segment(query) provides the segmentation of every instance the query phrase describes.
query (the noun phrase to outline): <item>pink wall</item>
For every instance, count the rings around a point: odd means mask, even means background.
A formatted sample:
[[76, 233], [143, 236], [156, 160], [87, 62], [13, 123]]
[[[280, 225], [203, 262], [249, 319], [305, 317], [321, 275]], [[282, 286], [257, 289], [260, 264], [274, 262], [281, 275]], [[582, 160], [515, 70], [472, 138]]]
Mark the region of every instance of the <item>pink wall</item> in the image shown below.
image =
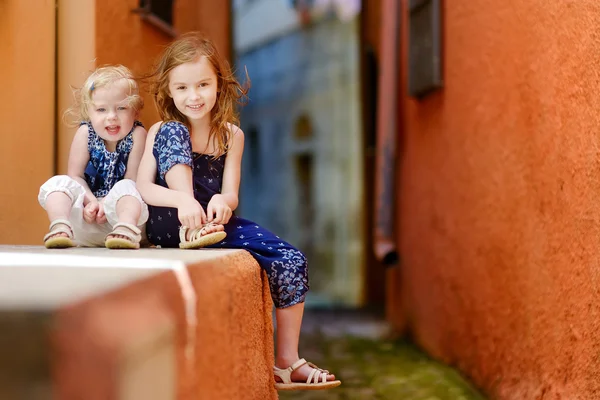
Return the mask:
[[523, 0], [517, 2], [475, 0], [464, 2], [445, 2], [445, 89], [421, 101], [406, 99], [403, 139], [404, 152], [399, 179], [399, 220], [402, 263], [399, 281], [401, 295], [394, 300], [402, 305], [417, 340], [431, 354], [456, 366], [495, 399], [594, 399], [600, 391], [600, 317], [600, 154], [600, 3], [592, 0], [565, 1]]

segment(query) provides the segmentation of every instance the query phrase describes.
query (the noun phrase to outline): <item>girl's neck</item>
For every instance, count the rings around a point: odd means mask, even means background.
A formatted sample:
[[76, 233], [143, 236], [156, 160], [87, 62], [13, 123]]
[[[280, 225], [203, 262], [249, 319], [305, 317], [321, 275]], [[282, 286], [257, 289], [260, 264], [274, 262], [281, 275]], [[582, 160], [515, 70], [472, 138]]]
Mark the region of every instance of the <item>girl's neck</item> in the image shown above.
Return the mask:
[[106, 140], [102, 139], [104, 143], [104, 145], [107, 151], [113, 153], [116, 151], [117, 145], [119, 143], [115, 142], [110, 142]]
[[193, 151], [200, 153], [211, 153], [215, 149], [210, 149], [210, 145], [208, 141], [209, 136], [210, 132], [210, 118], [207, 117], [200, 120], [190, 121], [191, 127], [191, 133], [192, 147]]
[[205, 137], [203, 138], [208, 138], [210, 131], [210, 118], [206, 117], [200, 120], [190, 121], [192, 136], [200, 138]]

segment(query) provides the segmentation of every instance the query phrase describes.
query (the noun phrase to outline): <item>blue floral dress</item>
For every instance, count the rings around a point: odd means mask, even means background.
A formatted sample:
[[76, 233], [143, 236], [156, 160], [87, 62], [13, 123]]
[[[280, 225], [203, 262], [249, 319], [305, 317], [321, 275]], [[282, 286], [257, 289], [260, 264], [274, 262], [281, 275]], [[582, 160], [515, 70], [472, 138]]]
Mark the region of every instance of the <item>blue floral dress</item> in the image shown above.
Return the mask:
[[118, 181], [124, 179], [129, 156], [133, 146], [133, 132], [137, 126], [143, 126], [140, 121], [135, 121], [131, 131], [121, 140], [117, 144], [116, 151], [111, 152], [106, 149], [104, 141], [95, 131], [90, 122], [82, 122], [81, 125], [87, 125], [88, 129], [88, 151], [90, 155], [90, 159], [84, 173], [85, 179], [90, 189], [96, 198], [101, 198], [105, 197]]
[[[272, 299], [276, 307], [283, 308], [303, 302], [309, 287], [307, 261], [303, 253], [264, 228], [253, 222], [234, 215], [225, 226], [226, 238], [221, 242], [209, 247], [216, 248], [245, 249], [253, 256], [268, 275]], [[154, 140], [153, 153], [158, 167], [156, 184], [166, 187], [165, 175], [174, 165], [183, 164], [193, 168], [194, 191], [195, 197], [205, 210], [212, 196], [221, 192], [225, 155], [215, 159], [211, 156], [192, 152], [191, 140], [187, 127], [177, 122], [167, 122], [162, 125]], [[179, 224], [177, 209], [148, 205], [150, 215], [146, 226], [149, 242], [162, 247], [179, 247]]]

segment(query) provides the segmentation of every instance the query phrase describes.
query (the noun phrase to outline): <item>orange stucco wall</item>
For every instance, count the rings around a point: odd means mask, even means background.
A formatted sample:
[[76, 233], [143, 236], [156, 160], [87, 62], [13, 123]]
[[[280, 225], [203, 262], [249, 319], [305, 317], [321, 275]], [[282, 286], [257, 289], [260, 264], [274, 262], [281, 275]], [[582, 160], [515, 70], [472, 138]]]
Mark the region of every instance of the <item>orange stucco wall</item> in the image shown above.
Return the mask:
[[54, 64], [55, 9], [53, 1], [36, 1], [34, 13], [31, 1], [13, 0], [2, 0], [0, 4], [0, 119], [0, 134], [2, 141], [0, 148], [0, 228], [0, 243], [9, 244], [23, 243], [35, 238], [40, 240], [48, 226], [44, 213], [37, 203], [37, 195], [40, 185], [52, 174], [54, 165]]
[[511, 2], [472, 1], [447, 3], [444, 11], [445, 89], [420, 101], [406, 100], [403, 139], [404, 151], [399, 182], [400, 246], [403, 260], [401, 283], [408, 321], [419, 343], [436, 357], [457, 366], [495, 399], [599, 399], [600, 307], [600, 136], [599, 132], [600, 88], [600, 42], [598, 38], [600, 4], [594, 0], [563, 1], [526, 0]]

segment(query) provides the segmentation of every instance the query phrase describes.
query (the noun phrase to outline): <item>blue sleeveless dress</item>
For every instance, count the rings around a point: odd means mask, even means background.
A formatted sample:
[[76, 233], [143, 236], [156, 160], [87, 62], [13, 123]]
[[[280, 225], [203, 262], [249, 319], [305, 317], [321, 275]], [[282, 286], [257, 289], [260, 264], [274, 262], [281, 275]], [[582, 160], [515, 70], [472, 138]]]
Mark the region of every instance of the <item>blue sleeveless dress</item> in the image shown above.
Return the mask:
[[87, 125], [88, 129], [88, 150], [90, 159], [84, 173], [85, 179], [90, 189], [96, 198], [101, 198], [105, 197], [118, 181], [124, 179], [129, 156], [133, 146], [133, 132], [137, 126], [143, 126], [141, 122], [135, 121], [131, 131], [122, 139], [117, 144], [115, 152], [111, 152], [106, 149], [104, 141], [95, 131], [90, 122], [83, 122], [79, 125]]
[[[284, 308], [303, 302], [309, 288], [307, 260], [303, 253], [264, 228], [253, 222], [234, 215], [224, 227], [227, 237], [221, 242], [209, 247], [214, 248], [245, 249], [256, 259], [258, 263], [267, 273], [273, 302], [277, 308]], [[195, 197], [205, 210], [212, 196], [221, 192], [225, 155], [215, 160], [211, 156], [192, 152], [191, 138], [186, 126], [177, 122], [167, 122], [162, 125], [156, 136], [153, 148], [153, 153], [158, 167], [156, 184], [166, 187], [165, 175], [174, 165], [181, 164], [190, 166], [193, 170], [193, 184]], [[177, 214], [177, 209], [149, 205], [149, 218], [146, 226], [149, 241], [156, 246], [179, 248], [179, 230], [180, 224]]]

